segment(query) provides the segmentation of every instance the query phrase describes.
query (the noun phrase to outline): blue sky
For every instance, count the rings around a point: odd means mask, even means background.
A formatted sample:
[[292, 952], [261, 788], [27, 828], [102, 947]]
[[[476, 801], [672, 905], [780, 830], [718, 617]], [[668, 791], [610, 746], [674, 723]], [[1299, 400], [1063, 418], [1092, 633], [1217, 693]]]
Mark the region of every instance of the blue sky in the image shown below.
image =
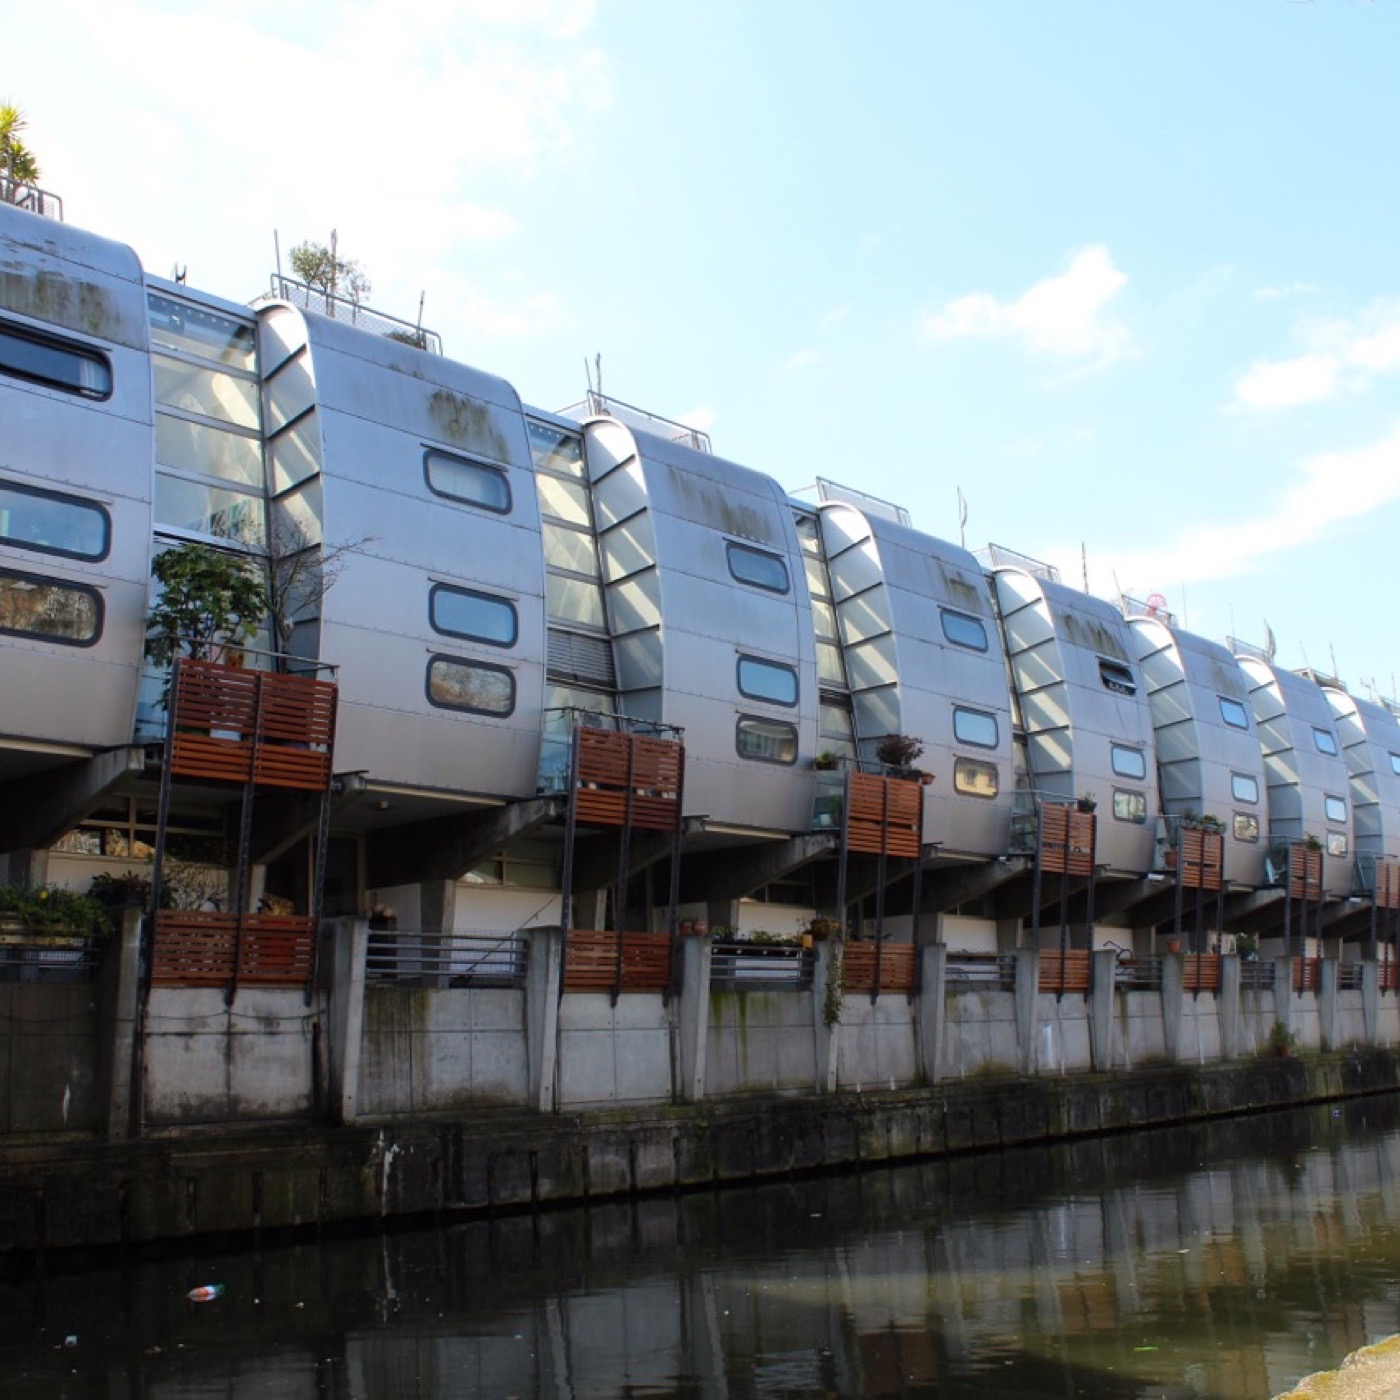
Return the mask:
[[450, 355], [510, 378], [527, 402], [555, 408], [582, 397], [585, 361], [600, 353], [605, 391], [709, 430], [718, 453], [770, 473], [795, 492], [823, 475], [905, 505], [920, 529], [957, 541], [962, 490], [969, 548], [994, 542], [1060, 565], [1067, 579], [1106, 596], [1160, 592], [1193, 631], [1262, 642], [1271, 625], [1283, 665], [1336, 669], [1356, 693], [1399, 694], [1400, 650], [1391, 622], [1400, 516], [1400, 184], [1395, 175], [1400, 116], [1400, 0], [494, 0], [253, 1], [50, 0], [25, 10], [22, 51], [0, 94], [23, 108], [46, 186], [64, 197], [68, 220], [131, 243], [155, 273], [186, 264], [191, 284], [242, 301], [266, 288], [274, 244], [330, 236], [372, 276], [371, 305], [434, 327]]

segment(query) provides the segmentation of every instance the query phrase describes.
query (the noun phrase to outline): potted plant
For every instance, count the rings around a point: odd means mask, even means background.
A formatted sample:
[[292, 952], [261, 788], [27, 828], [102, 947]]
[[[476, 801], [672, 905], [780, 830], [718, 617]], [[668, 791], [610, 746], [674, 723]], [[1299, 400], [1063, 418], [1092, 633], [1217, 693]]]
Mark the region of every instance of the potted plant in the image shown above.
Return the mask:
[[1076, 800], [1076, 806], [1079, 811], [1085, 813], [1091, 813], [1095, 811], [1097, 806], [1097, 800], [1091, 791], [1084, 791]]
[[834, 918], [819, 916], [813, 916], [808, 923], [806, 931], [814, 940], [824, 940], [837, 936], [840, 931], [840, 921]]
[[919, 769], [914, 766], [914, 761], [924, 753], [924, 743], [920, 738], [901, 734], [891, 734], [883, 737], [875, 744], [876, 759], [896, 776], [910, 778], [921, 776]]
[[1266, 1043], [1267, 1052], [1278, 1057], [1291, 1057], [1297, 1046], [1297, 1036], [1281, 1021], [1275, 1021], [1270, 1030]]
[[829, 771], [834, 770], [838, 767], [839, 761], [838, 755], [830, 750], [824, 750], [817, 754], [812, 763], [813, 768], [820, 771]]

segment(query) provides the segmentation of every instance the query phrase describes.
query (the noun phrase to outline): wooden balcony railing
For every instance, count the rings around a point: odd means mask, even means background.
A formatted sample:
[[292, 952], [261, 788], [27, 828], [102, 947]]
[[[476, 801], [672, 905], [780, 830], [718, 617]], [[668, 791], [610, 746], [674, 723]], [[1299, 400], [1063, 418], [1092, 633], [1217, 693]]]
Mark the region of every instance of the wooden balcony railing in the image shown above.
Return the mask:
[[670, 986], [672, 973], [672, 942], [669, 935], [644, 932], [621, 932], [569, 929], [567, 937], [563, 984], [567, 991], [664, 991]]
[[156, 914], [152, 950], [152, 985], [172, 987], [224, 987], [236, 982], [240, 985], [305, 985], [314, 972], [314, 928], [311, 916], [248, 914], [241, 919], [229, 912], [162, 910]]
[[849, 994], [878, 992], [885, 993], [912, 992], [916, 985], [917, 972], [916, 959], [917, 950], [912, 944], [896, 943], [855, 942], [846, 944], [843, 955], [843, 979], [845, 992]]

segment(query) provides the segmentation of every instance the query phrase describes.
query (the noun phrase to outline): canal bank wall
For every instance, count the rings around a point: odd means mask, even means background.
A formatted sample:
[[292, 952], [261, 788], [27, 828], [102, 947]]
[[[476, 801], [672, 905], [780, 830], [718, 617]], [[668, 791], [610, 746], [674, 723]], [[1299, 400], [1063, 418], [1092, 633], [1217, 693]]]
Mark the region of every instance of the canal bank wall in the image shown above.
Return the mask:
[[1343, 1052], [1261, 1058], [1220, 1065], [1170, 1065], [1056, 1077], [989, 1077], [912, 1089], [806, 1098], [759, 1096], [645, 1110], [546, 1115], [490, 1110], [369, 1125], [224, 1129], [101, 1143], [56, 1135], [0, 1143], [0, 1257], [19, 1268], [59, 1250], [197, 1243], [250, 1234], [346, 1227], [422, 1217], [487, 1214], [772, 1179], [783, 1175], [1007, 1148], [1390, 1092], [1400, 1087], [1400, 1051], [1356, 1048]]

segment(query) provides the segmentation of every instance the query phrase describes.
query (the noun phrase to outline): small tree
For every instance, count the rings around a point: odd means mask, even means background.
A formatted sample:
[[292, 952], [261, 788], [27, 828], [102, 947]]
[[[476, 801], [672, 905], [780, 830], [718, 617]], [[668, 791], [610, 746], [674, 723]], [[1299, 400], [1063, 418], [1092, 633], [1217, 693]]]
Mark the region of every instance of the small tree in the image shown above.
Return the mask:
[[271, 616], [275, 639], [275, 649], [280, 653], [287, 652], [297, 622], [318, 613], [322, 600], [341, 575], [350, 556], [358, 554], [376, 537], [364, 536], [331, 547], [314, 541], [299, 522], [284, 517], [274, 524], [269, 541], [269, 568], [267, 586], [267, 609]]
[[[19, 184], [36, 184], [40, 176], [40, 169], [36, 159], [20, 139], [19, 133], [25, 129], [27, 122], [19, 108], [11, 103], [0, 103], [0, 173]], [[12, 190], [6, 190], [5, 197], [12, 203], [14, 195]]]
[[305, 284], [322, 292], [330, 306], [339, 294], [357, 305], [371, 292], [371, 282], [355, 260], [339, 258], [336, 246], [336, 236], [333, 230], [329, 247], [313, 241], [304, 241], [290, 250], [289, 259], [294, 275]]
[[163, 667], [182, 654], [195, 659], [209, 659], [216, 645], [237, 646], [249, 639], [268, 614], [267, 586], [249, 561], [199, 543], [165, 550], [152, 562], [152, 575], [161, 586], [161, 594], [147, 620], [146, 656]]

